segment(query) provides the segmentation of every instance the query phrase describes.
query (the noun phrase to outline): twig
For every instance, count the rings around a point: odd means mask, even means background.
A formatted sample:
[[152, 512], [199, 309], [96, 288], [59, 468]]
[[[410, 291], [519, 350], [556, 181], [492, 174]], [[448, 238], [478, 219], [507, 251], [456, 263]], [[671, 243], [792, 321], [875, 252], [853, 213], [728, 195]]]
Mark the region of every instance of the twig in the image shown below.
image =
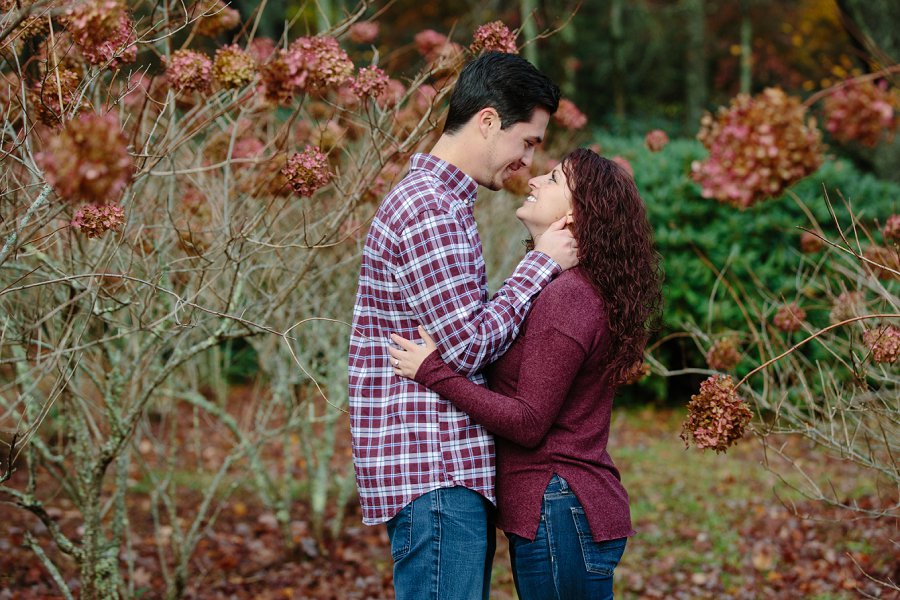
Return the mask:
[[800, 347], [812, 340], [831, 330], [841, 326], [866, 319], [881, 318], [895, 319], [900, 318], [900, 314], [892, 313], [879, 313], [854, 317], [828, 326], [802, 340], [784, 352], [760, 365], [751, 371], [735, 385], [735, 390], [739, 387], [753, 375], [775, 362], [792, 353]]

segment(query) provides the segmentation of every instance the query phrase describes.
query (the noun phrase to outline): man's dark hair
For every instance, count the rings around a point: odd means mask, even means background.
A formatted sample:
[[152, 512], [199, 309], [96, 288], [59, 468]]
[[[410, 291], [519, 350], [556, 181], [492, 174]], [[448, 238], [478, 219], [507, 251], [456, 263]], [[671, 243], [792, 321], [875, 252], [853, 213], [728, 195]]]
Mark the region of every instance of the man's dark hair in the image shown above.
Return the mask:
[[517, 55], [498, 52], [489, 52], [478, 57], [465, 66], [456, 83], [450, 98], [449, 109], [443, 132], [451, 134], [456, 132], [479, 111], [488, 106], [497, 110], [501, 120], [501, 128], [505, 129], [517, 123], [530, 121], [536, 107], [540, 107], [552, 114], [557, 111], [561, 91], [551, 80], [525, 59]]

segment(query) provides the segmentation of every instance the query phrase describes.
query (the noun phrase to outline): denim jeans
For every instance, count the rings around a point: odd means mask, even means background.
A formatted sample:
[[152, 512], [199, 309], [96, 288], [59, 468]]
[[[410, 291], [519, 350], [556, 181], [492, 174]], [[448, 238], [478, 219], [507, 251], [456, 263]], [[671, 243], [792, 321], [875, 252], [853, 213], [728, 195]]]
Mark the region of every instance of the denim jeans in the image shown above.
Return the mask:
[[478, 493], [463, 487], [453, 487], [434, 490], [416, 499], [405, 507], [387, 523], [394, 563], [393, 580], [397, 600], [488, 600], [492, 565], [496, 542], [496, 536], [492, 505]]
[[604, 600], [613, 598], [613, 572], [624, 552], [627, 538], [598, 542], [593, 541], [588, 523], [582, 505], [562, 477], [554, 475], [544, 493], [540, 524], [534, 542], [512, 533], [508, 535], [514, 581], [520, 600]]

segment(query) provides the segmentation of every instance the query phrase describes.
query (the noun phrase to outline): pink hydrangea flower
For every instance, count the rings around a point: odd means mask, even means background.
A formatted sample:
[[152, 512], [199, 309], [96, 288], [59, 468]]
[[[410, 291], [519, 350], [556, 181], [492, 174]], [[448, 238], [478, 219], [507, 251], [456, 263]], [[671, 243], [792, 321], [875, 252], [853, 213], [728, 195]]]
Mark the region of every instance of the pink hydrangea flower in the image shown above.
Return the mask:
[[77, 210], [71, 222], [71, 226], [81, 231], [89, 238], [97, 238], [103, 235], [106, 231], [117, 230], [124, 223], [125, 215], [124, 211], [120, 206], [112, 204], [87, 204]]
[[275, 43], [271, 38], [265, 37], [258, 37], [260, 38], [255, 38], [249, 43], [248, 51], [251, 55], [257, 64], [264, 64], [274, 55], [276, 47]]
[[436, 59], [439, 54], [441, 49], [449, 43], [449, 39], [444, 35], [432, 29], [427, 29], [417, 33], [414, 37], [414, 42], [418, 51], [426, 60], [430, 62]]
[[134, 171], [133, 160], [127, 150], [127, 141], [115, 116], [110, 114], [85, 113], [70, 121], [60, 133], [49, 141], [45, 150], [35, 157], [44, 172], [45, 179], [62, 198], [72, 201], [85, 200], [100, 204], [117, 201], [130, 182]]
[[895, 363], [900, 355], [900, 328], [892, 325], [871, 329], [864, 332], [863, 341], [871, 353], [872, 358], [874, 362], [891, 364]]
[[733, 379], [729, 376], [715, 375], [702, 382], [699, 393], [692, 396], [688, 406], [688, 414], [683, 424], [680, 436], [688, 447], [691, 441], [699, 449], [712, 449], [719, 453], [724, 452], [742, 438], [746, 427], [753, 415], [747, 403], [738, 396]]
[[289, 46], [287, 63], [293, 68], [294, 85], [301, 89], [335, 87], [340, 85], [352, 77], [354, 66], [348, 55], [340, 46], [335, 38], [330, 36], [300, 37]]
[[634, 177], [634, 171], [632, 166], [629, 161], [625, 158], [621, 156], [615, 155], [610, 160], [616, 164], [624, 170], [629, 176]]
[[820, 237], [810, 232], [804, 231], [801, 236], [800, 241], [801, 252], [808, 254], [811, 254], [819, 252], [823, 249], [824, 243]]
[[379, 25], [377, 22], [370, 21], [366, 22], [359, 22], [355, 23], [350, 27], [349, 34], [351, 41], [358, 44], [369, 44], [375, 41], [379, 34]]
[[586, 115], [580, 111], [576, 105], [570, 100], [564, 98], [559, 101], [558, 111], [553, 116], [555, 122], [564, 128], [570, 130], [576, 130], [585, 127], [588, 121]]
[[166, 77], [173, 89], [179, 92], [203, 92], [209, 89], [211, 82], [212, 62], [206, 55], [192, 50], [182, 49], [173, 53], [166, 69]]
[[300, 196], [310, 196], [317, 190], [330, 182], [332, 175], [329, 168], [326, 156], [315, 146], [307, 146], [303, 152], [292, 154], [282, 172], [287, 179], [292, 189]]
[[801, 330], [806, 316], [806, 311], [796, 303], [789, 303], [780, 307], [773, 318], [773, 324], [780, 330], [786, 332], [793, 332]]
[[840, 294], [834, 300], [830, 313], [829, 318], [832, 323], [838, 323], [862, 315], [864, 307], [864, 296], [863, 292], [857, 291], [848, 291]]
[[360, 69], [355, 80], [352, 84], [351, 87], [356, 96], [360, 98], [372, 97], [376, 98], [382, 94], [388, 87], [389, 79], [385, 72], [376, 66], [365, 67]]
[[90, 64], [99, 65], [109, 62], [110, 68], [115, 68], [124, 63], [129, 63], [135, 60], [137, 51], [133, 24], [123, 3], [117, 0], [90, 0], [77, 4], [66, 12], [67, 29], [84, 57]]
[[199, 10], [195, 10], [195, 14], [200, 17], [197, 23], [197, 33], [210, 37], [214, 37], [231, 30], [240, 25], [240, 13], [221, 0], [203, 0], [196, 5]]
[[830, 94], [824, 101], [824, 109], [827, 119], [825, 129], [837, 140], [843, 142], [855, 141], [865, 146], [872, 147], [876, 146], [884, 135], [892, 133], [898, 127], [894, 112], [894, 102], [885, 80], [878, 84], [870, 81], [852, 82]]
[[[38, 79], [29, 90], [28, 96], [35, 114], [40, 121], [46, 125], [55, 126], [62, 122], [63, 113], [69, 115], [82, 109], [87, 105], [78, 90], [82, 78], [76, 73], [68, 69], [61, 68], [52, 76]], [[62, 105], [60, 105], [60, 96], [62, 100]]]
[[705, 357], [708, 366], [712, 369], [720, 371], [729, 371], [735, 367], [741, 361], [741, 354], [738, 347], [737, 339], [731, 336], [716, 341], [708, 350]]
[[473, 41], [469, 49], [474, 53], [494, 51], [513, 54], [518, 54], [515, 36], [502, 21], [497, 20], [480, 26], [475, 32], [473, 36]]
[[403, 83], [395, 79], [389, 79], [386, 87], [376, 98], [378, 105], [383, 109], [391, 108], [397, 105], [403, 97], [406, 92], [406, 88]]
[[654, 129], [646, 134], [645, 139], [645, 146], [652, 152], [659, 152], [670, 142], [668, 135], [662, 129]]
[[897, 243], [900, 242], [900, 214], [894, 214], [887, 218], [883, 231], [882, 231], [885, 242], [893, 242]]
[[693, 179], [701, 185], [703, 197], [712, 198], [744, 209], [763, 199], [775, 196], [792, 184], [815, 171], [823, 161], [823, 149], [820, 132], [799, 99], [789, 96], [778, 88], [769, 88], [756, 96], [740, 95], [732, 101], [728, 108], [720, 108], [715, 117], [707, 113], [701, 121], [701, 129], [697, 137], [711, 153], [705, 161], [694, 161], [691, 167]]

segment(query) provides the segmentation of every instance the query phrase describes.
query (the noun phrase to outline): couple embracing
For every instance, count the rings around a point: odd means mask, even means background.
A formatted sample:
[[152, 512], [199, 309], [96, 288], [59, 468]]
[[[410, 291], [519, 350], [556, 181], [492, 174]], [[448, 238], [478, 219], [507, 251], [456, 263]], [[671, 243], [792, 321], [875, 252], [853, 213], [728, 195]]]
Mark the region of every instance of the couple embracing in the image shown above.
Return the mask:
[[517, 169], [528, 168], [560, 99], [559, 88], [522, 57], [488, 52], [465, 66], [453, 90], [443, 133], [430, 152], [413, 155], [408, 174], [384, 199], [372, 222], [363, 253], [349, 352], [349, 393], [354, 462], [365, 524], [386, 523], [394, 566], [394, 583], [397, 599], [488, 599], [497, 524], [508, 536], [515, 586], [521, 599], [612, 598], [612, 577], [632, 530], [627, 494], [607, 449], [611, 410], [616, 389], [640, 358], [661, 304], [661, 274], [645, 209], [632, 178], [614, 163], [585, 148], [572, 151], [550, 172], [529, 180], [531, 192], [515, 213], [530, 235], [527, 253], [497, 293], [489, 298], [481, 243], [472, 213], [478, 185], [497, 190]]

